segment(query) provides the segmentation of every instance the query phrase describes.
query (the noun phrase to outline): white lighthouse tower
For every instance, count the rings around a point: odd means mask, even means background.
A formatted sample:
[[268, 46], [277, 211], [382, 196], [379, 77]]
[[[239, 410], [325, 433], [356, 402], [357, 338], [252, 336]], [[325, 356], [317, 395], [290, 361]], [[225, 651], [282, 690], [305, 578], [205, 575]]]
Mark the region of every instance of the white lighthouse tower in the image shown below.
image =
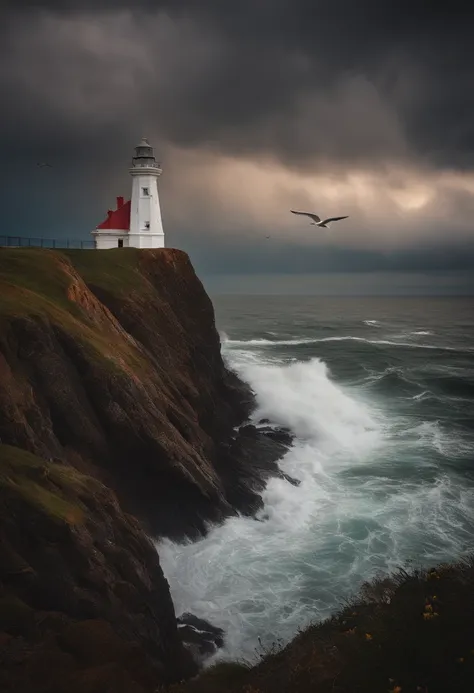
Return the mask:
[[95, 239], [95, 249], [108, 249], [120, 247], [153, 248], [163, 248], [165, 243], [157, 181], [162, 172], [162, 168], [156, 161], [153, 149], [145, 137], [135, 148], [135, 154], [129, 171], [132, 177], [132, 193], [131, 200], [125, 203], [123, 197], [117, 197], [117, 209], [108, 211], [107, 217], [92, 233]]
[[156, 161], [153, 149], [144, 137], [136, 148], [130, 171], [132, 178], [132, 189], [129, 240], [129, 246], [141, 248], [164, 248], [164, 233], [162, 223], [157, 181], [162, 172], [162, 168]]

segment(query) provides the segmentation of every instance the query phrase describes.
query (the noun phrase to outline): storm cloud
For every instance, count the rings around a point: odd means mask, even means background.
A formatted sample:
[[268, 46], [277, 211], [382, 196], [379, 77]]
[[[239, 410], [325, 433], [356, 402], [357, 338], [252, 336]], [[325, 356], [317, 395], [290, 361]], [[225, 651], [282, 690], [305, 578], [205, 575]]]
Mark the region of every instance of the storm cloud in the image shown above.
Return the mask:
[[[467, 3], [348, 0], [243, 0], [231, 3], [208, 0], [27, 2], [7, 3], [1, 37], [0, 87], [6, 97], [0, 136], [5, 233], [13, 233], [86, 237], [118, 194], [128, 194], [127, 165], [134, 145], [144, 132], [154, 144], [165, 169], [160, 188], [167, 241], [186, 249], [210, 272], [214, 267], [236, 269], [236, 259], [252, 255], [251, 267], [295, 271], [311, 257], [328, 257], [325, 267], [338, 269], [365, 252], [366, 264], [380, 264], [387, 253], [396, 253], [403, 266], [437, 264], [440, 253], [453, 268], [473, 255], [474, 131], [473, 51], [470, 34], [474, 12]], [[287, 213], [298, 206], [323, 213], [351, 215], [330, 235], [315, 236], [314, 229]], [[37, 161], [51, 161], [53, 169], [34, 169]], [[29, 204], [23, 202], [27, 184]]]

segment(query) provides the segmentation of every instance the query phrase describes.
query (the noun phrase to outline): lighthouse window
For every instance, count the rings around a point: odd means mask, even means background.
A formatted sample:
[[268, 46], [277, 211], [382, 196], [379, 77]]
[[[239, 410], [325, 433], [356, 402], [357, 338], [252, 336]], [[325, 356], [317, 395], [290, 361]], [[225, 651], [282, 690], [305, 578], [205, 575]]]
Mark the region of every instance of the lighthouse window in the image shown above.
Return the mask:
[[150, 222], [148, 221], [146, 221], [144, 225], [145, 227], [145, 229], [149, 229], [150, 227]]
[[149, 196], [149, 189], [148, 187], [144, 187], [143, 186], [142, 191], [143, 196]]

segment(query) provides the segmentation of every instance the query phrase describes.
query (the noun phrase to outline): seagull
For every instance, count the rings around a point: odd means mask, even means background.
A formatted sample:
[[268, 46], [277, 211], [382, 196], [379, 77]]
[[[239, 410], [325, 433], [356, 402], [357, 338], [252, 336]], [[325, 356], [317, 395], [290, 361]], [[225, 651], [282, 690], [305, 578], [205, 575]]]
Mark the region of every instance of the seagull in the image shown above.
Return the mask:
[[335, 217], [329, 218], [322, 220], [320, 218], [317, 214], [305, 212], [290, 210], [293, 214], [309, 216], [313, 220], [310, 225], [316, 225], [322, 228], [328, 228], [328, 223], [348, 218], [348, 216]]
[[38, 165], [37, 166], [41, 168], [44, 167], [52, 167], [52, 165], [48, 163], [40, 162], [36, 164]]

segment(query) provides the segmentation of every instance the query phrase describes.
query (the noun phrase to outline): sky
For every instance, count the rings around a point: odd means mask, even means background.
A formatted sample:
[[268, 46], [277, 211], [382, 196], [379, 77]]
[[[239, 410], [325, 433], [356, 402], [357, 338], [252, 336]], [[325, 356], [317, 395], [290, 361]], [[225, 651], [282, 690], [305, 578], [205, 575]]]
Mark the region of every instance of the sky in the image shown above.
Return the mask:
[[[131, 184], [128, 169], [134, 146], [146, 135], [164, 169], [159, 185], [167, 245], [185, 249], [202, 275], [255, 275], [366, 272], [466, 273], [474, 268], [474, 50], [471, 45], [474, 8], [468, 3], [420, 0], [117, 0], [4, 0], [0, 33], [0, 87], [4, 103], [0, 114], [1, 198], [3, 221], [0, 234], [87, 239], [119, 195], [130, 196]], [[312, 211], [322, 216], [350, 216], [327, 231], [313, 227], [307, 219], [290, 214], [289, 209]], [[52, 167], [38, 168], [37, 162], [49, 162]]]

